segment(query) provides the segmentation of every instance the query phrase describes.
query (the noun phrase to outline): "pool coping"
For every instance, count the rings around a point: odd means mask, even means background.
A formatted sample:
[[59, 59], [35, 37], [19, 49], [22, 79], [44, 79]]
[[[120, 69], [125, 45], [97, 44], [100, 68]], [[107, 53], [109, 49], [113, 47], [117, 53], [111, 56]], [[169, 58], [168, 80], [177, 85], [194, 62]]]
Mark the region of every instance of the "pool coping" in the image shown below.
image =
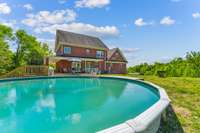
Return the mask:
[[97, 132], [100, 133], [135, 133], [144, 132], [154, 120], [156, 120], [167, 107], [170, 103], [171, 100], [169, 98], [167, 94], [163, 88], [152, 83], [147, 81], [143, 81], [142, 79], [138, 78], [121, 76], [117, 76], [99, 75], [94, 75], [96, 76], [90, 75], [65, 75], [63, 76], [40, 76], [28, 77], [14, 78], [10, 78], [0, 79], [0, 82], [9, 81], [25, 80], [36, 79], [47, 78], [45, 79], [52, 78], [58, 78], [77, 77], [81, 77], [100, 78], [102, 77], [109, 78], [124, 79], [136, 81], [141, 82], [154, 87], [155, 88], [159, 91], [160, 99], [153, 105], [145, 111], [134, 118], [126, 121], [125, 122], [106, 129]]

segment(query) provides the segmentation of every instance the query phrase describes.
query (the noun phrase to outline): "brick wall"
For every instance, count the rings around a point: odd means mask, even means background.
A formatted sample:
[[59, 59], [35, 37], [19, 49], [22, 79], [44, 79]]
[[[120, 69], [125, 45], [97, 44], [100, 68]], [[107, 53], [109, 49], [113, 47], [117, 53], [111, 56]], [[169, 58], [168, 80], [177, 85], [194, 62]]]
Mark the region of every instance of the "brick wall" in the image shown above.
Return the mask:
[[126, 64], [124, 63], [111, 63], [113, 64], [107, 63], [106, 68], [109, 73], [116, 74], [123, 74], [127, 73]]
[[[81, 57], [85, 58], [83, 57], [90, 58], [96, 58], [96, 51], [98, 51], [97, 49], [92, 49], [79, 47], [75, 47], [64, 45], [66, 46], [61, 46], [58, 50], [56, 54], [58, 56], [74, 57]], [[69, 54], [64, 54], [64, 47], [71, 47], [71, 53]], [[107, 55], [107, 51], [105, 50], [100, 50], [100, 51], [104, 51], [104, 57], [101, 59], [106, 59]], [[90, 52], [87, 52], [88, 51]]]

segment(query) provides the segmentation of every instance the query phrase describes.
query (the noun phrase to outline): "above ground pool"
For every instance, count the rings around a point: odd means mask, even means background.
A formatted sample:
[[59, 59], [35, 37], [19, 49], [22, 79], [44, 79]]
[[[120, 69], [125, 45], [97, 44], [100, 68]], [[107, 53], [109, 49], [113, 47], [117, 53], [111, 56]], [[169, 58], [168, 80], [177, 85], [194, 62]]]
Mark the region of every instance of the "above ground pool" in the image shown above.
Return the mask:
[[3, 133], [91, 133], [104, 130], [117, 125], [124, 123], [128, 120], [133, 119], [139, 116], [160, 100], [160, 94], [158, 89], [151, 85], [139, 81], [121, 78], [99, 77], [100, 78], [82, 77], [55, 77], [53, 78], [36, 78], [32, 79], [10, 80], [0, 81], [0, 132]]

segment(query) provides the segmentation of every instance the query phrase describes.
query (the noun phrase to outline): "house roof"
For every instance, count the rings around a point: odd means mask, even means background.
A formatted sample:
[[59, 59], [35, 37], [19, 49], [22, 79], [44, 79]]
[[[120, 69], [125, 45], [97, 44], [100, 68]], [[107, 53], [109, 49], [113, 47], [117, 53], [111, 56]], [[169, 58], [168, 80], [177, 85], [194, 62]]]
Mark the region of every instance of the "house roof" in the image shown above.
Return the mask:
[[123, 59], [123, 61], [127, 62], [127, 61], [125, 57], [119, 48], [115, 48], [111, 49], [108, 51], [108, 55], [107, 56], [108, 60], [111, 60], [111, 58], [115, 52], [119, 52]]
[[60, 45], [68, 45], [80, 47], [92, 48], [99, 49], [108, 49], [108, 48], [99, 38], [91, 36], [80, 34], [70, 32], [66, 31], [58, 30], [56, 32], [56, 41], [55, 48], [56, 50], [59, 46]]

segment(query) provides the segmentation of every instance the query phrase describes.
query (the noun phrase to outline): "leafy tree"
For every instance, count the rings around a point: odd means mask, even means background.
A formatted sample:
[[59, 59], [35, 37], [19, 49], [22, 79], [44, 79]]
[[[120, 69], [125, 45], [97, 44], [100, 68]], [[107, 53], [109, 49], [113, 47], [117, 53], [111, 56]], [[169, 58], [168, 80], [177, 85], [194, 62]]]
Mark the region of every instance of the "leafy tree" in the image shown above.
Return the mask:
[[[0, 75], [5, 73], [17, 67], [25, 65], [39, 65], [43, 64], [43, 58], [52, 54], [52, 51], [51, 51], [46, 43], [42, 43], [37, 41], [36, 37], [29, 35], [23, 30], [19, 30], [14, 34], [12, 29], [9, 27], [0, 24]], [[15, 44], [17, 50], [11, 51], [9, 47], [11, 44]]]
[[145, 63], [135, 66], [128, 68], [128, 72], [132, 73], [136, 72], [141, 74], [144, 75], [159, 75], [160, 72], [165, 72], [165, 75], [169, 77], [180, 77], [184, 76], [191, 77], [200, 77], [200, 52], [189, 52], [186, 57], [185, 59], [181, 58], [176, 58], [171, 61], [168, 63], [161, 63], [157, 62], [152, 65]]
[[194, 69], [196, 74], [195, 75], [196, 77], [200, 77], [200, 52], [196, 52], [192, 51], [193, 52], [187, 53], [186, 58], [190, 66]]
[[14, 39], [12, 32], [12, 29], [6, 26], [2, 25], [0, 25], [0, 74], [3, 74], [7, 72], [12, 69], [13, 65], [12, 58], [13, 58], [13, 54], [11, 50], [9, 48], [8, 42]]
[[30, 35], [29, 35], [23, 30], [18, 30], [16, 33], [16, 40], [17, 48], [15, 56], [15, 65], [16, 67], [24, 65], [39, 65], [43, 64], [43, 58], [46, 56], [50, 55], [52, 53], [49, 49], [47, 44], [43, 44], [37, 41], [37, 40], [34, 36]]

